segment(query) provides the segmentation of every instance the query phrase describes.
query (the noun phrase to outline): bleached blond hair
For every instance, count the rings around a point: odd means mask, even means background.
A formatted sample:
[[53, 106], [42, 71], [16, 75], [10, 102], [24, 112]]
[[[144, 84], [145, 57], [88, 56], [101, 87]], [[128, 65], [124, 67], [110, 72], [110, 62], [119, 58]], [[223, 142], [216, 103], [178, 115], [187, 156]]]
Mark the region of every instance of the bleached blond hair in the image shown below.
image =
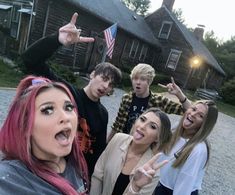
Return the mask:
[[154, 69], [151, 65], [143, 63], [140, 63], [138, 64], [133, 68], [131, 72], [130, 77], [132, 79], [138, 75], [141, 76], [145, 77], [148, 81], [150, 86], [152, 82], [156, 74], [155, 75], [155, 71]]

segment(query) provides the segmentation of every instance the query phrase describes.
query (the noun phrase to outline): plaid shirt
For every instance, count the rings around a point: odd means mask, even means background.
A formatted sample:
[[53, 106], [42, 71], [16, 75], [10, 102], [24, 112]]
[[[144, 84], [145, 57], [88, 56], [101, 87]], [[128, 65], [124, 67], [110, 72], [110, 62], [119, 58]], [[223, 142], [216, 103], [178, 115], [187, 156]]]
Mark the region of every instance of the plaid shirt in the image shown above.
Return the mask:
[[[159, 94], [150, 92], [150, 96], [149, 101], [147, 107], [148, 108], [152, 107], [156, 107], [169, 114], [175, 114], [182, 115], [184, 112], [184, 110], [181, 104], [175, 102]], [[128, 116], [129, 112], [129, 109], [131, 105], [133, 97], [133, 92], [129, 92], [128, 94], [124, 94], [119, 108], [118, 114], [112, 126], [112, 129], [117, 132], [123, 132]]]

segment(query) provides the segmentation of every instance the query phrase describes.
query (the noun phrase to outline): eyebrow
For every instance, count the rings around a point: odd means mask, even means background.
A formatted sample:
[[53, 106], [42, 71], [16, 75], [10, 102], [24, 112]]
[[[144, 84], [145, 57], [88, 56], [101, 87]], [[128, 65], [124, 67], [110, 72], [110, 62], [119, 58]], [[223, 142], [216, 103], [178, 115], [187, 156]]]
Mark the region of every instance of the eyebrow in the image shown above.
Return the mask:
[[160, 130], [160, 126], [155, 122], [152, 122], [151, 120], [151, 123], [155, 124]]
[[198, 113], [203, 115], [204, 116], [207, 114], [202, 112], [203, 111], [198, 111], [198, 108], [195, 106], [191, 107], [193, 108], [197, 108], [195, 109], [199, 112]]
[[49, 102], [45, 102], [39, 105], [39, 108], [43, 106], [47, 105], [51, 104], [49, 105], [54, 104], [56, 104], [54, 102], [50, 101]]
[[[159, 128], [160, 128], [159, 124], [155, 122], [151, 121], [149, 122], [153, 124], [154, 124]], [[147, 117], [143, 115], [141, 116], [144, 117], [146, 120], [147, 118]]]

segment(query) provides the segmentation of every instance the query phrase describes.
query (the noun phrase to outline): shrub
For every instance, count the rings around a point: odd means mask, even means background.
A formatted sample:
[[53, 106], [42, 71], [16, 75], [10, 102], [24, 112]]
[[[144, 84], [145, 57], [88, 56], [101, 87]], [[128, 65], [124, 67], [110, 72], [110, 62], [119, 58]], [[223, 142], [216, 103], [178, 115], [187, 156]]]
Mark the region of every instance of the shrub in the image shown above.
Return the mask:
[[122, 72], [122, 86], [124, 87], [128, 87], [132, 86], [131, 79], [130, 78], [130, 74], [126, 72]]
[[166, 74], [158, 73], [157, 73], [153, 81], [153, 85], [154, 83], [155, 85], [159, 83], [163, 84], [167, 84], [171, 82], [170, 76], [164, 75]]
[[233, 78], [226, 82], [224, 84], [221, 88], [221, 96], [223, 97], [224, 101], [230, 104], [235, 105], [235, 77], [233, 77]]
[[68, 67], [60, 65], [55, 63], [51, 63], [51, 65], [50, 66], [53, 71], [54, 72], [61, 77], [67, 81], [73, 84], [77, 83], [76, 82], [76, 77], [73, 73]]

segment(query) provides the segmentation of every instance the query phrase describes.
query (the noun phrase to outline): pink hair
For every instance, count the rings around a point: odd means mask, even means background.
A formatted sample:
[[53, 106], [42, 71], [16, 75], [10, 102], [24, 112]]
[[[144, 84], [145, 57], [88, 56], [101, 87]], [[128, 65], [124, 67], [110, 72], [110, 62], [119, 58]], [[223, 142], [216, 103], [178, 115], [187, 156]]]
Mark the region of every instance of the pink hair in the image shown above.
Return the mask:
[[[0, 149], [5, 155], [5, 159], [16, 159], [20, 160], [32, 171], [52, 185], [59, 189], [63, 194], [78, 194], [76, 191], [67, 180], [60, 176], [46, 165], [44, 162], [37, 159], [31, 154], [31, 145], [30, 141], [35, 117], [35, 100], [38, 95], [44, 90], [51, 88], [56, 88], [61, 90], [65, 92], [70, 98], [74, 105], [76, 104], [72, 95], [68, 89], [63, 83], [53, 82], [46, 78], [32, 76], [28, 76], [22, 80], [19, 84], [17, 88], [16, 95], [11, 105], [9, 112], [3, 125], [0, 132]], [[76, 170], [78, 175], [88, 183], [88, 176], [87, 165], [85, 159], [81, 150], [80, 149], [77, 136], [73, 142], [72, 150], [68, 157], [73, 164]], [[39, 79], [43, 81], [43, 82], [32, 86], [32, 80]]]

